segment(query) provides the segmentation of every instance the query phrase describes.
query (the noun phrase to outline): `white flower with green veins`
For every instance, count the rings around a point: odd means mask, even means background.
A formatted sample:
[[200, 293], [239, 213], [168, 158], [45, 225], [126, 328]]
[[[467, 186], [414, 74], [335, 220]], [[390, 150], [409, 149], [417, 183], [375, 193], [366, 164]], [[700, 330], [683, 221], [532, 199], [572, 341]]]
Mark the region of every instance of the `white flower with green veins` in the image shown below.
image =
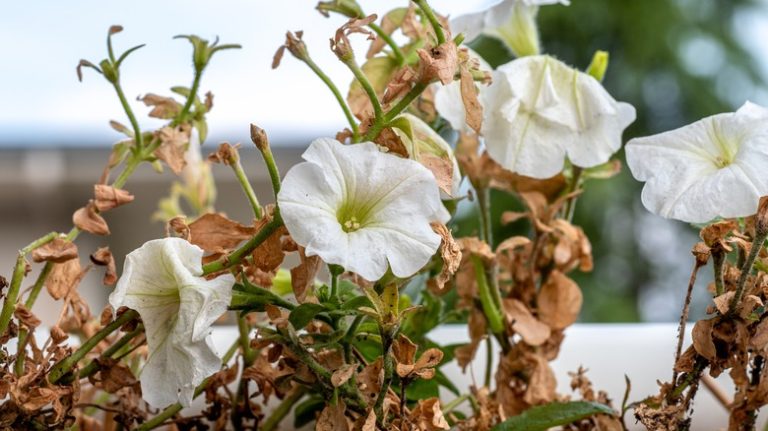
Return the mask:
[[440, 193], [433, 174], [418, 162], [381, 152], [378, 146], [369, 142], [345, 146], [334, 139], [322, 138], [313, 141], [303, 155], [304, 161], [290, 169], [284, 179], [277, 200], [281, 215], [292, 238], [305, 249], [306, 255], [319, 255], [326, 263], [339, 265], [371, 281], [381, 279], [389, 266], [396, 277], [407, 277], [419, 271], [431, 259], [442, 239], [430, 228], [430, 221], [446, 222], [450, 217], [440, 199]]
[[211, 345], [209, 338], [211, 325], [226, 312], [232, 296], [232, 287], [235, 281], [231, 274], [225, 274], [209, 281], [202, 277], [202, 249], [180, 238], [164, 238], [150, 241], [127, 255], [122, 275], [109, 299], [110, 303], [115, 309], [124, 306], [137, 311], [141, 317], [145, 330], [149, 354], [140, 376], [143, 398], [152, 406], [161, 408], [177, 402], [184, 406], [190, 406], [196, 387], [205, 379], [221, 369], [221, 360]]
[[646, 182], [642, 192], [642, 202], [649, 211], [664, 217], [694, 223], [708, 222], [717, 217], [729, 218], [749, 216], [756, 213], [760, 197], [768, 194], [768, 109], [747, 101], [736, 113], [724, 113], [711, 116], [677, 129], [655, 135], [630, 140], [625, 149], [628, 166], [636, 179]]
[[589, 168], [605, 163], [621, 146], [623, 130], [636, 119], [635, 108], [630, 104], [616, 101], [594, 77], [569, 66], [550, 56], [530, 56], [511, 61], [496, 70], [490, 87], [481, 94], [484, 110], [482, 132], [489, 155], [504, 168], [519, 174], [540, 179], [552, 177], [562, 171], [566, 158], [575, 166]]

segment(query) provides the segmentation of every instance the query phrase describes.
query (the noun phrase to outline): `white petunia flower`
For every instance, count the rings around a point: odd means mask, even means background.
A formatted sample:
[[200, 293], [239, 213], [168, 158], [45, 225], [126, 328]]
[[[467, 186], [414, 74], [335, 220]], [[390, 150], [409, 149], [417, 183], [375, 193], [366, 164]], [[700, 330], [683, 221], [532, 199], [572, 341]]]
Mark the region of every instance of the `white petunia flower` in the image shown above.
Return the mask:
[[180, 238], [166, 238], [146, 242], [143, 246], [127, 255], [122, 275], [109, 299], [115, 309], [125, 306], [138, 312], [144, 324], [149, 354], [140, 376], [143, 397], [150, 405], [160, 408], [178, 402], [185, 406], [190, 405], [196, 386], [221, 368], [221, 361], [208, 340], [210, 326], [226, 311], [231, 299], [234, 279], [229, 273], [210, 280], [203, 279], [201, 261], [204, 250]]
[[[466, 123], [466, 114], [461, 92], [461, 86], [460, 81], [456, 80], [446, 85], [439, 83], [432, 84], [435, 88], [434, 104], [436, 109], [440, 116], [447, 120], [454, 130], [467, 133], [473, 131]], [[478, 62], [480, 66], [480, 70], [489, 71], [493, 69], [485, 60], [472, 50], [468, 49], [468, 52], [471, 59]], [[488, 85], [476, 83], [480, 96], [480, 100], [482, 104], [483, 93], [488, 90]]]
[[375, 144], [369, 142], [347, 146], [328, 138], [314, 140], [302, 156], [306, 161], [291, 168], [284, 179], [277, 200], [285, 224], [293, 239], [306, 248], [306, 255], [318, 255], [327, 263], [340, 265], [370, 281], [378, 280], [387, 272], [388, 263], [394, 275], [404, 277], [412, 275], [426, 264], [440, 245], [440, 237], [429, 227], [432, 221], [446, 222], [450, 217], [442, 204], [435, 178], [429, 170], [417, 162], [381, 152]]
[[483, 94], [484, 118], [482, 131], [488, 154], [504, 168], [520, 174], [536, 178], [548, 178], [562, 171], [566, 156], [576, 166], [587, 168], [607, 162], [621, 146], [621, 136], [624, 129], [635, 120], [635, 109], [629, 104], [615, 101], [596, 79], [549, 56], [530, 56], [514, 60], [498, 68], [493, 77], [493, 83]]
[[756, 213], [760, 197], [768, 194], [768, 109], [747, 102], [737, 112], [714, 115], [678, 129], [647, 137], [631, 139], [626, 147], [627, 164], [635, 178], [646, 183], [642, 192], [642, 202], [649, 211], [664, 217], [694, 223], [706, 222], [718, 217], [730, 218], [748, 216]]
[[460, 16], [450, 21], [450, 26], [453, 34], [465, 33], [465, 41], [470, 41], [483, 34], [498, 38], [505, 43], [516, 57], [540, 54], [538, 30], [535, 22], [538, 6], [556, 4], [570, 5], [569, 0], [504, 0], [484, 11]]

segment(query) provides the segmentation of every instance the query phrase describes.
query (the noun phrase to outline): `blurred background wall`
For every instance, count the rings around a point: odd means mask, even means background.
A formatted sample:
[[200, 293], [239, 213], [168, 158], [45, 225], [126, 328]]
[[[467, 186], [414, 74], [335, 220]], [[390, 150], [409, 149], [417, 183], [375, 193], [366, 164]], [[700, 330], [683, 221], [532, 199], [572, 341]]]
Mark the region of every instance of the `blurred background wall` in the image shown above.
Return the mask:
[[[214, 108], [209, 116], [211, 132], [203, 154], [210, 152], [222, 140], [248, 143], [248, 124], [253, 121], [269, 131], [282, 172], [299, 160], [302, 150], [316, 136], [332, 136], [344, 126], [343, 116], [325, 87], [304, 66], [288, 56], [275, 72], [270, 67], [273, 53], [283, 41], [285, 31], [303, 29], [312, 57], [344, 90], [352, 77], [328, 50], [328, 39], [343, 21], [339, 18], [325, 19], [314, 11], [312, 0], [228, 0], [212, 2], [189, 0], [115, 2], [42, 0], [34, 2], [6, 4], [0, 14], [0, 38], [5, 41], [0, 68], [0, 274], [9, 276], [17, 248], [51, 230], [68, 230], [72, 212], [87, 200], [109, 154], [110, 146], [121, 137], [106, 125], [110, 118], [126, 122], [111, 88], [97, 75], [86, 72], [83, 84], [77, 81], [74, 68], [81, 57], [97, 62], [105, 56], [105, 33], [110, 24], [122, 24], [126, 30], [114, 38], [119, 51], [144, 42], [149, 44], [125, 61], [121, 80], [142, 124], [155, 125], [135, 97], [148, 92], [166, 94], [172, 85], [188, 85], [192, 77], [188, 42], [171, 39], [176, 34], [191, 34], [243, 45], [243, 50], [218, 53], [203, 80], [202, 90], [215, 93]], [[610, 50], [611, 59], [605, 85], [615, 98], [632, 103], [638, 110], [638, 121], [625, 133], [625, 139], [678, 127], [702, 117], [737, 108], [748, 99], [768, 106], [768, 0], [572, 0], [571, 6], [543, 6], [539, 18], [544, 50], [575, 66], [586, 68], [595, 49]], [[676, 320], [692, 264], [689, 251], [696, 240], [696, 229], [648, 214], [640, 204], [640, 186], [626, 170], [613, 180], [588, 183], [574, 220], [584, 226], [593, 243], [596, 271], [577, 277], [585, 292], [584, 321], [669, 321]], [[160, 198], [167, 195], [173, 176], [169, 173], [159, 175], [144, 165], [125, 187], [137, 197], [136, 201], [107, 215], [113, 232], [108, 239], [85, 235], [78, 242], [83, 256], [108, 243], [118, 259], [147, 240], [164, 235], [163, 223], [150, 220]], [[245, 223], [250, 212], [228, 168], [213, 166], [219, 192], [216, 208]], [[246, 169], [262, 202], [270, 202], [271, 194], [259, 155], [247, 143], [241, 152]], [[494, 4], [494, 0], [432, 0], [436, 10], [453, 16]], [[110, 290], [100, 284], [100, 270], [88, 275], [81, 288], [97, 314]], [[709, 273], [704, 273], [697, 289], [692, 318], [703, 312]], [[407, 4], [388, 0], [360, 0], [368, 14]], [[513, 198], [497, 193], [493, 202], [497, 214], [520, 205]], [[458, 226], [470, 232], [475, 222], [469, 208]], [[498, 228], [497, 236], [528, 228], [522, 224]], [[44, 317], [54, 321], [58, 306], [48, 300]], [[481, 53], [494, 51], [487, 40], [476, 47]], [[510, 60], [506, 56], [487, 58], [494, 66]]]

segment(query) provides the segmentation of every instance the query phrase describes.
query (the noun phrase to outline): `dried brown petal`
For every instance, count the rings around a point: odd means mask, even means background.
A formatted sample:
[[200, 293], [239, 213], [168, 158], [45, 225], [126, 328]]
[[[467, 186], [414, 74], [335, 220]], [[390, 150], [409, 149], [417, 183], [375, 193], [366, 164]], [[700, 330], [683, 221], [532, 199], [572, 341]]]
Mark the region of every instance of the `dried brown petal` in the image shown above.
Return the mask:
[[462, 256], [460, 245], [454, 239], [449, 229], [444, 224], [432, 221], [431, 226], [434, 232], [441, 236], [440, 255], [443, 261], [443, 265], [440, 272], [435, 278], [438, 289], [442, 290], [451, 277], [458, 271]]
[[532, 346], [539, 346], [546, 342], [551, 333], [550, 327], [536, 319], [531, 313], [529, 309], [520, 300], [505, 298], [503, 302], [504, 313], [508, 323], [515, 332], [519, 333], [525, 342]]
[[218, 150], [208, 155], [208, 160], [215, 163], [219, 163], [227, 165], [231, 165], [235, 163], [239, 159], [238, 148], [241, 145], [237, 144], [233, 146], [227, 142], [224, 142], [219, 145]]
[[554, 400], [556, 391], [556, 378], [547, 360], [539, 355], [532, 355], [532, 364], [533, 368], [531, 376], [528, 382], [528, 386], [523, 398], [525, 402], [531, 405], [541, 404], [550, 402]]
[[89, 202], [86, 206], [79, 209], [73, 214], [73, 223], [78, 229], [97, 235], [109, 235], [110, 231], [106, 222], [97, 212], [93, 202]]
[[299, 250], [300, 264], [290, 270], [291, 276], [291, 282], [295, 297], [299, 303], [303, 303], [314, 285], [316, 276], [321, 266], [322, 262], [319, 256], [306, 256], [304, 252], [304, 248], [300, 246]]
[[67, 295], [79, 280], [82, 272], [79, 259], [73, 259], [63, 263], [55, 264], [47, 280], [45, 285], [48, 292], [53, 299], [57, 300]]
[[714, 298], [713, 301], [718, 311], [722, 315], [728, 314], [731, 301], [735, 295], [734, 291], [725, 292], [725, 293]]
[[209, 252], [216, 252], [235, 248], [238, 244], [254, 235], [257, 231], [255, 228], [246, 226], [234, 221], [219, 213], [208, 213], [200, 217], [189, 225], [190, 237], [190, 242]]
[[479, 135], [481, 131], [483, 115], [483, 108], [478, 99], [478, 91], [471, 73], [466, 67], [461, 67], [460, 72], [460, 87], [462, 100], [465, 111], [466, 124]]
[[349, 424], [346, 418], [345, 413], [346, 408], [343, 401], [339, 399], [336, 405], [332, 405], [328, 404], [323, 410], [317, 420], [315, 426], [315, 431], [347, 431], [350, 429]]
[[62, 263], [78, 257], [78, 250], [76, 245], [72, 242], [60, 237], [56, 237], [51, 241], [37, 248], [32, 251], [32, 258], [34, 262], [44, 262]]
[[188, 241], [192, 240], [191, 239], [191, 232], [189, 227], [186, 223], [186, 216], [177, 216], [167, 221], [166, 229], [166, 236], [171, 236], [171, 233], [175, 233], [175, 235]]
[[50, 330], [50, 335], [52, 340], [54, 344], [59, 344], [68, 339], [68, 334], [61, 329], [58, 325], [54, 325]]
[[28, 309], [21, 303], [17, 303], [15, 308], [14, 315], [19, 321], [22, 325], [31, 330], [33, 330], [40, 325], [41, 321]]
[[181, 104], [172, 98], [156, 95], [158, 94], [149, 93], [138, 100], [143, 101], [146, 106], [151, 106], [152, 108], [148, 115], [153, 118], [168, 119], [173, 119], [178, 115], [182, 108]]
[[438, 398], [430, 398], [425, 400], [420, 400], [415, 408], [411, 411], [410, 420], [416, 425], [416, 429], [420, 431], [433, 431], [450, 429], [450, 427], [444, 416], [440, 406], [440, 402]]
[[96, 184], [94, 187], [94, 197], [95, 195], [94, 204], [100, 213], [131, 202], [134, 200], [134, 196], [130, 193], [128, 191], [101, 184]]
[[538, 303], [539, 319], [554, 330], [564, 329], [574, 323], [577, 319], [582, 306], [583, 298], [581, 291], [576, 283], [559, 271], [555, 270], [550, 273], [546, 281], [541, 288], [538, 297]]
[[420, 157], [420, 162], [434, 174], [438, 186], [441, 191], [448, 195], [452, 195], [453, 183], [453, 164], [449, 159], [424, 153]]
[[716, 348], [712, 338], [713, 322], [710, 318], [710, 320], [701, 320], [696, 323], [692, 331], [693, 344], [698, 354], [711, 361], [716, 358]]
[[390, 153], [396, 154], [407, 159], [409, 155], [403, 142], [391, 127], [385, 127], [379, 134], [374, 141], [377, 144]]
[[114, 258], [108, 247], [100, 247], [97, 251], [90, 255], [90, 259], [95, 265], [104, 266], [106, 267], [103, 283], [110, 286], [115, 284], [117, 280], [116, 265]]
[[376, 399], [380, 390], [384, 377], [383, 364], [382, 357], [378, 357], [377, 359], [366, 366], [357, 375], [357, 381], [358, 387], [363, 397], [373, 403]]
[[423, 82], [431, 82], [438, 79], [444, 86], [453, 82], [458, 66], [458, 52], [457, 47], [453, 41], [448, 41], [431, 49], [421, 49], [417, 51], [420, 60], [419, 67], [420, 80]]
[[166, 163], [173, 172], [178, 175], [186, 165], [186, 161], [184, 157], [189, 140], [189, 131], [179, 127], [174, 128], [167, 126], [158, 130], [155, 134], [162, 144], [155, 150], [154, 155], [159, 159]]
[[700, 236], [707, 246], [712, 247], [718, 242], [726, 238], [730, 233], [738, 228], [737, 222], [733, 220], [724, 220], [722, 221], [716, 222], [706, 226], [700, 231]]

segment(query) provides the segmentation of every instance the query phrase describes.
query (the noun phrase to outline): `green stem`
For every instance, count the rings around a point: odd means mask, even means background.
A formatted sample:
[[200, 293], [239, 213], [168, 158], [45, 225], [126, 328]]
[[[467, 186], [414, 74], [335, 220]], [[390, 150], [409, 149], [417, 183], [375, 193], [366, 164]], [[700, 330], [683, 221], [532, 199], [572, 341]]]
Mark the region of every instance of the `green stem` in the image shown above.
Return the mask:
[[[567, 190], [567, 194], [575, 192], [579, 187], [581, 180], [581, 175], [583, 171], [579, 166], [572, 165], [572, 176], [571, 181]], [[563, 213], [567, 221], [571, 222], [574, 216], [577, 198], [575, 196], [568, 200], [564, 209]]]
[[716, 295], [719, 296], [724, 293], [724, 267], [726, 254], [722, 248], [718, 247], [712, 250], [711, 254], [713, 259], [714, 277], [715, 286], [716, 290]]
[[19, 250], [10, 285], [4, 301], [2, 309], [0, 312], [0, 336], [6, 332], [15, 309], [22, 282], [26, 272], [26, 261], [25, 256], [33, 250], [51, 241], [59, 235], [55, 232], [52, 232], [34, 241], [25, 247]]
[[751, 272], [753, 266], [756, 258], [761, 250], [768, 235], [768, 230], [756, 232], [749, 254], [741, 269], [741, 273], [738, 282], [736, 292], [730, 304], [729, 310], [729, 314], [733, 314], [743, 295], [748, 277]]
[[253, 237], [239, 248], [222, 259], [203, 265], [203, 275], [207, 275], [225, 270], [237, 264], [248, 255], [262, 243], [284, 223], [276, 207], [272, 220], [268, 223]]
[[[126, 334], [119, 340], [104, 351], [100, 356], [100, 358], [110, 358], [118, 352], [134, 338], [143, 333], [144, 329], [142, 325], [137, 325], [137, 327], [132, 331]], [[94, 359], [79, 371], [78, 376], [81, 379], [86, 378], [96, 373], [99, 369], [98, 361]]]
[[253, 188], [244, 171], [240, 162], [239, 157], [236, 157], [230, 164], [236, 176], [236, 177], [248, 199], [256, 219], [261, 219], [263, 215], [262, 209], [259, 203]]
[[171, 125], [176, 126], [184, 122], [196, 98], [198, 93], [202, 75], [203, 69], [198, 71], [196, 70], [191, 89], [184, 106], [174, 120]]
[[71, 355], [54, 365], [48, 373], [48, 381], [53, 384], [59, 381], [65, 375], [70, 372], [73, 367], [89, 352], [105, 338], [120, 327], [132, 320], [138, 317], [138, 313], [133, 310], [128, 310], [112, 322], [103, 328], [86, 341]]
[[486, 366], [484, 379], [484, 385], [490, 390], [491, 381], [492, 377], [493, 355], [493, 345], [492, 340], [489, 336], [486, 340], [487, 355], [486, 358]]
[[54, 262], [46, 262], [41, 271], [26, 300], [25, 305], [27, 309], [31, 309], [36, 301], [44, 285], [47, 278], [52, 270], [54, 266]]
[[383, 410], [383, 404], [392, 381], [394, 368], [391, 352], [391, 347], [392, 341], [390, 336], [388, 336], [382, 329], [381, 333], [382, 339], [383, 369], [384, 371], [384, 379], [374, 406], [374, 411], [378, 421], [385, 424], [385, 420]]
[[339, 275], [343, 273], [343, 268], [338, 265], [329, 265], [328, 268], [331, 275], [331, 298], [338, 300], [338, 279]]
[[350, 70], [367, 95], [371, 103], [374, 110], [374, 119], [377, 120], [384, 117], [383, 111], [377, 95], [375, 91], [367, 77], [360, 68], [354, 59], [354, 57], [344, 62]]
[[462, 403], [470, 398], [471, 395], [467, 394], [462, 394], [464, 395], [459, 396], [450, 402], [444, 405], [442, 409], [443, 413], [446, 414], [450, 412], [457, 407]]
[[476, 189], [478, 203], [479, 217], [481, 228], [481, 237], [493, 250], [493, 232], [490, 202], [490, 189], [486, 187], [487, 188]]
[[394, 41], [389, 34], [386, 33], [377, 23], [372, 23], [368, 25], [381, 39], [385, 41], [392, 51], [399, 66], [405, 65], [405, 57], [400, 48]]
[[279, 172], [270, 146], [268, 145], [263, 147], [258, 147], [262, 155], [268, 171], [270, 178], [274, 195], [276, 198], [279, 193], [281, 188], [281, 181]]
[[340, 91], [330, 78], [325, 74], [308, 55], [303, 61], [325, 84], [333, 94], [342, 110], [349, 124], [353, 134], [353, 140], [359, 139], [359, 130], [357, 122]]
[[259, 429], [262, 431], [273, 431], [279, 424], [288, 414], [296, 403], [306, 394], [307, 390], [303, 387], [296, 387], [272, 412], [272, 413], [261, 425]]
[[474, 268], [478, 289], [479, 298], [490, 329], [493, 334], [502, 334], [504, 330], [503, 318], [499, 309], [496, 305], [489, 288], [487, 280], [485, 266], [480, 258], [473, 254], [471, 258]]
[[446, 39], [442, 28], [436, 16], [432, 10], [430, 6], [426, 0], [413, 0], [422, 11], [426, 17], [429, 21], [435, 33], [437, 39], [438, 45], [445, 43]]
[[429, 83], [425, 83], [419, 82], [392, 108], [380, 119], [375, 119], [374, 123], [363, 138], [362, 141], [373, 141], [387, 124], [393, 120], [413, 102], [427, 87]]
[[239, 339], [240, 348], [242, 349], [244, 368], [250, 366], [255, 358], [254, 351], [250, 347], [250, 341], [249, 337], [250, 333], [250, 328], [244, 318], [245, 317], [238, 317], [237, 322], [238, 323]]
[[133, 129], [135, 144], [136, 142], [136, 148], [140, 151], [143, 147], [143, 137], [142, 133], [136, 118], [126, 98], [120, 83], [121, 82], [117, 81], [112, 84], [117, 94], [121, 104], [129, 120]]

